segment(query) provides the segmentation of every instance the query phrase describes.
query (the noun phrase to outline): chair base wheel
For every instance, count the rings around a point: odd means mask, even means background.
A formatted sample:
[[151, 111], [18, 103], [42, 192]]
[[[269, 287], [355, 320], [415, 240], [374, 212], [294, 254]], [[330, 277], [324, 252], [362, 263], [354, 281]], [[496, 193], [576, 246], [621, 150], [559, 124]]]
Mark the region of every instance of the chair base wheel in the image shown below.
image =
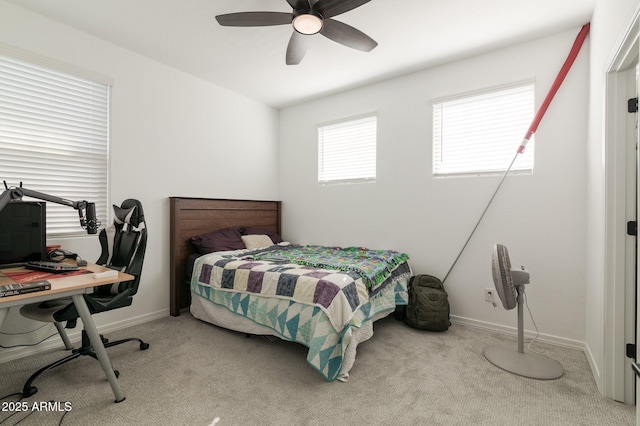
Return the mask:
[[38, 391], [37, 387], [33, 386], [30, 386], [23, 388], [22, 396], [23, 398], [27, 398], [32, 396], [36, 394]]

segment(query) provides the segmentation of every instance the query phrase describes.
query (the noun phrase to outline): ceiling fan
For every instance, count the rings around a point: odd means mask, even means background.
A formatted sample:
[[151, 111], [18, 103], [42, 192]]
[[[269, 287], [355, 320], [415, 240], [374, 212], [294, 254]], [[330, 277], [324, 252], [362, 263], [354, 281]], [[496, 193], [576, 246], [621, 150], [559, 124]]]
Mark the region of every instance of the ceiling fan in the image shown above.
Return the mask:
[[280, 12], [242, 12], [225, 14], [216, 16], [218, 23], [223, 26], [247, 27], [285, 25], [291, 24], [294, 30], [288, 44], [286, 55], [286, 65], [296, 65], [300, 63], [307, 50], [309, 36], [319, 33], [328, 38], [345, 46], [362, 51], [369, 52], [377, 46], [377, 42], [362, 32], [353, 27], [331, 18], [361, 6], [371, 0], [286, 0], [293, 9], [292, 13]]

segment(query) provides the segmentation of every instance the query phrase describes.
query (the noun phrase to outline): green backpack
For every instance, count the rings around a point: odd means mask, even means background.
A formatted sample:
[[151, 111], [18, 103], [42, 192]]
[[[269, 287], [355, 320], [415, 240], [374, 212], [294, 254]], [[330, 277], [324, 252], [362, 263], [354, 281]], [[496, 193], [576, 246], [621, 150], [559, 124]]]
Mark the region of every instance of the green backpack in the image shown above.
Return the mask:
[[447, 295], [442, 283], [438, 278], [428, 275], [421, 274], [411, 277], [409, 284], [409, 301], [406, 307], [404, 319], [405, 323], [414, 328], [431, 331], [444, 331], [448, 329], [450, 325], [450, 308]]

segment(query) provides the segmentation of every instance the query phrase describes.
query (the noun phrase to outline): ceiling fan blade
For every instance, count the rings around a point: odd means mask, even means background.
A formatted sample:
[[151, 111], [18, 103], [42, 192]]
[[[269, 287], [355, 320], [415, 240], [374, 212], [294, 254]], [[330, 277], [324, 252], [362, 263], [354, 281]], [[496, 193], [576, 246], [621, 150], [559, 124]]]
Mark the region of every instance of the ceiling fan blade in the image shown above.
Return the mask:
[[362, 32], [353, 27], [333, 19], [325, 19], [324, 22], [323, 28], [320, 32], [322, 35], [338, 43], [354, 49], [360, 50], [366, 52], [373, 50], [377, 46], [377, 42]]
[[308, 44], [308, 36], [303, 35], [294, 30], [291, 37], [287, 48], [286, 55], [286, 65], [298, 65], [303, 58], [307, 50]]
[[325, 18], [329, 18], [347, 12], [365, 4], [371, 0], [319, 0], [313, 5], [314, 9], [318, 11]]
[[219, 24], [223, 26], [249, 27], [262, 26], [267, 26], [291, 24], [293, 18], [291, 13], [279, 12], [237, 12], [239, 13], [234, 13], [219, 15], [215, 17]]
[[294, 10], [309, 9], [310, 5], [309, 0], [287, 0], [287, 1]]

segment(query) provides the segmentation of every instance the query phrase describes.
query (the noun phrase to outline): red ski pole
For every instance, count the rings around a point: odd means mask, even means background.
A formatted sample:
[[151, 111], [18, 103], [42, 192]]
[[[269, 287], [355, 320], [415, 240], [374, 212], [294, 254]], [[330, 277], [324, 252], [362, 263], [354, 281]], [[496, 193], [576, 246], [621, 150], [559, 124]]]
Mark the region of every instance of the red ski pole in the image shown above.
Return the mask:
[[591, 25], [588, 23], [582, 27], [575, 40], [569, 54], [552, 85], [543, 102], [536, 113], [533, 120], [526, 133], [514, 157], [485, 208], [476, 224], [456, 258], [442, 281], [444, 283], [461, 256], [477, 229], [511, 169], [518, 155], [524, 153], [525, 148], [531, 137], [536, 131], [539, 125], [554, 97], [572, 66], [588, 34]]

